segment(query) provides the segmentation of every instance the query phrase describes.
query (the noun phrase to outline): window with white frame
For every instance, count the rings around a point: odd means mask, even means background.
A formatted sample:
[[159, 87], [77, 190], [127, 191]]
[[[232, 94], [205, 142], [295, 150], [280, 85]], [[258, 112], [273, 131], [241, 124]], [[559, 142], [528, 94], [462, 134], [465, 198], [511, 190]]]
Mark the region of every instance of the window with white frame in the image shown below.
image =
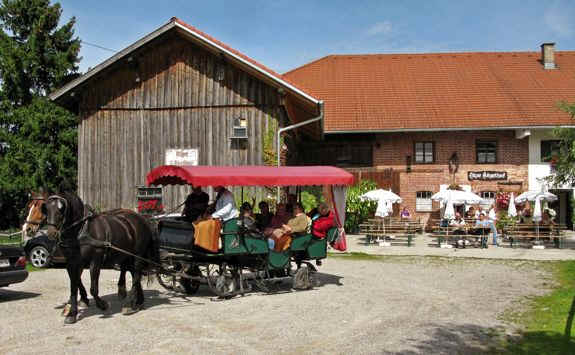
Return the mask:
[[429, 164], [434, 162], [434, 142], [414, 142], [415, 158], [415, 163]]
[[416, 211], [421, 212], [431, 212], [432, 210], [432, 199], [431, 201], [432, 192], [430, 191], [418, 191], [416, 194]]
[[496, 196], [496, 192], [492, 191], [482, 191], [480, 194], [481, 198], [485, 201], [484, 204], [487, 205], [491, 205], [495, 202]]

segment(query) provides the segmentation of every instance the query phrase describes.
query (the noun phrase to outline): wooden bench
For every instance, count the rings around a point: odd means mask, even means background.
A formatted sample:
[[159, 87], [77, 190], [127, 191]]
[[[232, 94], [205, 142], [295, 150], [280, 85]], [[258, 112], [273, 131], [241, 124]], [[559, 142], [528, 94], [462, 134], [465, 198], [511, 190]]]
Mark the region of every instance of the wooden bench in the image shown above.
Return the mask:
[[437, 239], [437, 244], [440, 248], [443, 243], [457, 246], [457, 241], [462, 239], [467, 240], [471, 239], [475, 242], [468, 246], [487, 248], [488, 238], [491, 232], [491, 228], [480, 228], [480, 234], [469, 233], [472, 230], [477, 230], [472, 226], [467, 226], [466, 233], [456, 232], [462, 229], [460, 227], [452, 226], [442, 226], [438, 224], [433, 226], [433, 228], [430, 237]]
[[508, 239], [512, 248], [522, 244], [528, 244], [532, 245], [535, 243], [543, 243], [546, 241], [551, 241], [556, 248], [563, 248], [564, 240], [566, 236], [565, 231], [568, 228], [564, 225], [559, 224], [553, 225], [540, 225], [531, 223], [527, 224], [522, 224], [519, 223], [507, 226], [503, 231], [504, 238]]
[[390, 243], [396, 243], [407, 244], [407, 246], [411, 246], [417, 233], [422, 230], [422, 226], [419, 221], [384, 219], [371, 219], [360, 225], [360, 232], [366, 236], [367, 244], [371, 244], [375, 241], [379, 241], [382, 239], [385, 241], [389, 240]]

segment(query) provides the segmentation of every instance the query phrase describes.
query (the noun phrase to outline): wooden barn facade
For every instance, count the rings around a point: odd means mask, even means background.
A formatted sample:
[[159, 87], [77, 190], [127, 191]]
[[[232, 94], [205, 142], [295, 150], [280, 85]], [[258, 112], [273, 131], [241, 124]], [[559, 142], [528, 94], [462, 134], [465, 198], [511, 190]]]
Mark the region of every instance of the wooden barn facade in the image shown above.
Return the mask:
[[[254, 165], [275, 164], [276, 135], [279, 128], [321, 117], [322, 106], [320, 101], [308, 95], [276, 73], [217, 40], [173, 17], [167, 24], [112, 57], [52, 94], [51, 99], [77, 113], [79, 118], [78, 139], [78, 193], [84, 201], [102, 209], [121, 207], [132, 209], [136, 207], [136, 187], [145, 184], [145, 175], [154, 167], [165, 164], [167, 150], [197, 150], [197, 165]], [[290, 152], [290, 145], [302, 139], [317, 139], [322, 133], [322, 121], [318, 120], [289, 132], [285, 144]], [[183, 187], [163, 187], [163, 201], [167, 211], [184, 200], [190, 189]], [[234, 136], [234, 129], [239, 123], [243, 130], [240, 137]]]

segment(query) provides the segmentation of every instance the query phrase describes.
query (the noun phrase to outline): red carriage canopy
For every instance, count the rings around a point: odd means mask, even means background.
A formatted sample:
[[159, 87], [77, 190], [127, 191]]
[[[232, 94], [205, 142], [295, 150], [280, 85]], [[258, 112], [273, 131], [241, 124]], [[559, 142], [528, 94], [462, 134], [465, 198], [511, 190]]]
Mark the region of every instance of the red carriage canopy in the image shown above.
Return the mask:
[[177, 185], [210, 186], [291, 186], [326, 185], [352, 185], [354, 181], [353, 175], [342, 169], [330, 166], [285, 166], [281, 167], [259, 166], [186, 166], [164, 165], [156, 168], [149, 172], [146, 179], [147, 185]]

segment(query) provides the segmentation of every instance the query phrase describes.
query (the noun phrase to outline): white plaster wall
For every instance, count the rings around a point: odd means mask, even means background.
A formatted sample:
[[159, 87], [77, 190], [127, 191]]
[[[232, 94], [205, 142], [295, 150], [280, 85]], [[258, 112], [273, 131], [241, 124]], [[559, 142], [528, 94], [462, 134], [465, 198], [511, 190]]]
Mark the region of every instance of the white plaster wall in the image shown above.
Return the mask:
[[[540, 190], [542, 184], [545, 178], [551, 175], [551, 167], [549, 163], [541, 162], [541, 140], [555, 139], [552, 129], [532, 129], [529, 138], [529, 163], [528, 167], [529, 185], [529, 190]], [[572, 188], [569, 186], [562, 186], [558, 188]]]

